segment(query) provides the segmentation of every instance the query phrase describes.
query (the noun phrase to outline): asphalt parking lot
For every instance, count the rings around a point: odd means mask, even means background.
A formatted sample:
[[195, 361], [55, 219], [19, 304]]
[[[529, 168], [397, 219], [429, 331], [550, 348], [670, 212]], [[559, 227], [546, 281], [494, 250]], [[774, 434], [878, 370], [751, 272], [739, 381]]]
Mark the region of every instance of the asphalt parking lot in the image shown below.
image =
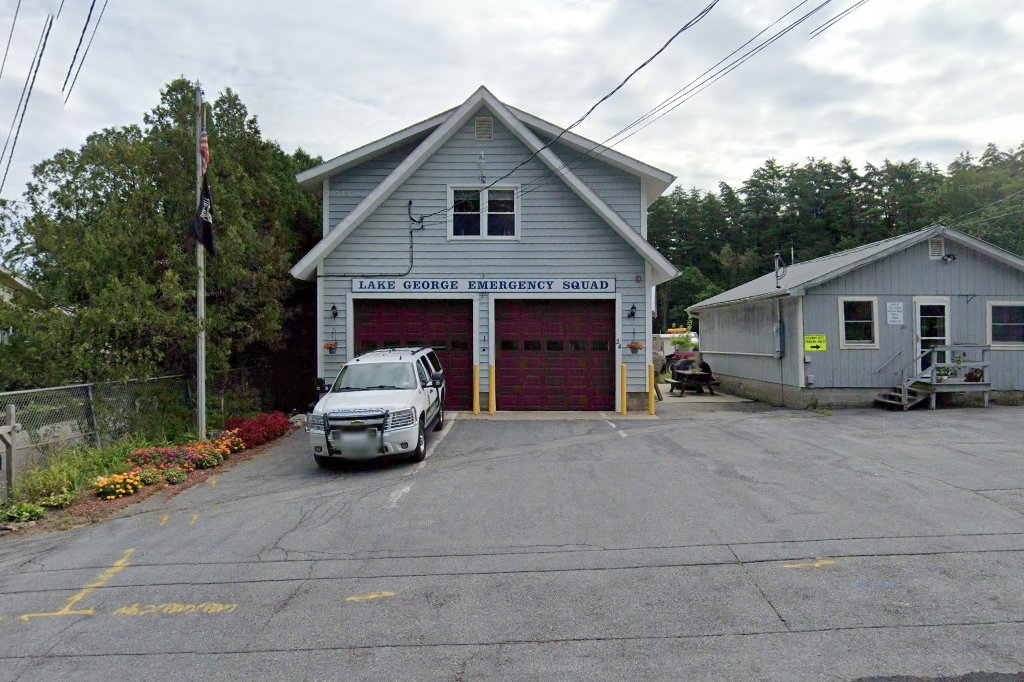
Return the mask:
[[300, 431], [272, 450], [172, 499], [152, 498], [105, 524], [62, 533], [0, 540], [0, 680], [159, 675], [167, 679], [593, 679], [849, 680], [901, 675], [926, 677], [1024, 672], [1024, 409], [1000, 407], [900, 414], [863, 410], [835, 411], [832, 416], [728, 404], [678, 412], [669, 420], [455, 420], [433, 443], [423, 464], [317, 470]]

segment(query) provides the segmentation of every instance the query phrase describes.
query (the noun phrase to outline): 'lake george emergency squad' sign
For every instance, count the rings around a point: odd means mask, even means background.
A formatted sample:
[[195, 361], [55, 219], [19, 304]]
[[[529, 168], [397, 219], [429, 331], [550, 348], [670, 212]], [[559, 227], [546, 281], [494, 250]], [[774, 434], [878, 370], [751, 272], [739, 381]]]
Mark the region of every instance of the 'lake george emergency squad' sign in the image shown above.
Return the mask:
[[566, 294], [615, 293], [615, 279], [594, 279], [590, 278], [570, 279], [526, 278], [492, 279], [485, 278], [473, 279], [443, 278], [417, 279], [395, 278], [352, 278], [352, 293], [502, 293], [535, 294], [561, 293]]

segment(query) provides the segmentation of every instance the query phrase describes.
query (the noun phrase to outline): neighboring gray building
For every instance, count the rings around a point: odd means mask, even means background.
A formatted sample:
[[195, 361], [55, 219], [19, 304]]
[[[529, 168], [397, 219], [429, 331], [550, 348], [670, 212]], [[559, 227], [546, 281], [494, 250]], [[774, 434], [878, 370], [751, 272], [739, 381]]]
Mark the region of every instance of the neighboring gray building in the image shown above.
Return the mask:
[[[646, 208], [675, 180], [673, 176], [568, 132], [550, 145], [563, 129], [500, 102], [482, 86], [464, 104], [299, 174], [301, 185], [323, 193], [323, 239], [290, 271], [295, 278], [317, 281], [317, 373], [330, 381], [349, 358], [380, 346], [433, 346], [445, 366], [449, 385], [449, 409], [487, 408], [492, 397], [496, 410], [620, 409], [623, 391], [646, 401], [651, 328], [652, 287], [679, 274], [647, 241]], [[645, 349], [635, 354], [627, 346], [633, 340]], [[621, 386], [621, 367], [626, 366], [626, 386]]]
[[[868, 405], [879, 398], [907, 406], [937, 392], [983, 391], [1024, 391], [1024, 259], [951, 228], [939, 225], [810, 261], [794, 264], [689, 307], [689, 313], [698, 317], [702, 350], [726, 390], [787, 406]], [[927, 351], [935, 347], [946, 347], [946, 351]]]

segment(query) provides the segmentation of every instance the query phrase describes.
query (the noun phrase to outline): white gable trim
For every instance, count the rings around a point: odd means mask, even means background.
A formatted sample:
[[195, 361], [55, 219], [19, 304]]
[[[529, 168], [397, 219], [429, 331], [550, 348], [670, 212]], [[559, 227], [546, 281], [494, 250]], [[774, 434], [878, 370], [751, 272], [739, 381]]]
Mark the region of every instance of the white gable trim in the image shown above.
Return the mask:
[[443, 122], [365, 198], [309, 252], [291, 270], [291, 275], [299, 279], [312, 279], [318, 265], [432, 155], [474, 114], [481, 105], [486, 105], [493, 115], [554, 172], [561, 170], [560, 177], [583, 201], [603, 219], [652, 266], [653, 280], [650, 284], [660, 283], [677, 276], [676, 268], [645, 240], [573, 173], [565, 168], [565, 164], [548, 148], [504, 105], [482, 86]]
[[308, 189], [317, 189], [320, 181], [355, 166], [368, 159], [400, 147], [411, 139], [442, 124], [454, 110], [450, 109], [441, 113], [380, 139], [345, 153], [324, 163], [297, 174], [296, 179], [300, 185]]
[[951, 228], [944, 228], [942, 235], [950, 241], [966, 246], [986, 255], [997, 261], [1020, 271], [1024, 271], [1024, 260], [1010, 252]]
[[646, 192], [647, 202], [642, 208], [647, 208], [677, 179], [674, 175], [639, 161], [619, 152], [571, 132], [563, 132], [562, 128], [522, 110], [506, 105], [513, 114], [528, 126], [540, 130], [553, 138], [562, 133], [559, 142], [577, 151], [589, 155], [614, 167], [640, 177], [642, 181], [642, 187]]

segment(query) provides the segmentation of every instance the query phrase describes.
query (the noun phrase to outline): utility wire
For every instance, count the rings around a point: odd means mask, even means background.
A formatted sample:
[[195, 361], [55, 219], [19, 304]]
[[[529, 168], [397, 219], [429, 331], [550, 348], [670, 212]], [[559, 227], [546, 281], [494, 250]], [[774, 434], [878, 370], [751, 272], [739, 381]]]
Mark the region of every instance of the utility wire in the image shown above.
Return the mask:
[[859, 0], [844, 11], [819, 26], [811, 31], [809, 39], [814, 39], [826, 31], [854, 11], [868, 2], [868, 0]]
[[[736, 59], [710, 75], [713, 70], [788, 16], [805, 4], [809, 0], [804, 0], [796, 6], [695, 79], [654, 108], [601, 143], [597, 143], [584, 153], [584, 157], [598, 157], [655, 122], [738, 68], [811, 17], [833, 0], [826, 0]], [[574, 164], [564, 164], [553, 172], [553, 177], [560, 177], [566, 169], [570, 172], [584, 163], [587, 158], [582, 158]], [[543, 177], [526, 185], [523, 194], [539, 189], [550, 181]], [[611, 145], [607, 142], [631, 130]], [[603, 148], [596, 154], [592, 153], [600, 147]]]
[[92, 0], [87, 17], [80, 36], [70, 65], [62, 87], [62, 93], [67, 86], [73, 69], [86, 32], [87, 31], [96, 0]]
[[55, 19], [55, 20], [59, 19], [62, 10], [64, 5], [65, 0], [61, 0]]
[[3, 149], [0, 153], [0, 163], [2, 163], [3, 159], [7, 152], [8, 146], [23, 103], [36, 62], [40, 55], [40, 47], [48, 30], [45, 22], [41, 34], [26, 76], [25, 82], [10, 125]]
[[31, 81], [27, 92], [15, 135], [8, 158], [7, 163], [3, 177], [0, 181], [0, 194], [6, 182], [23, 121], [30, 99], [36, 78], [46, 46], [49, 33], [54, 21], [53, 15], [48, 15], [44, 34], [38, 60], [35, 61], [35, 68], [32, 72]]
[[[614, 88], [601, 98], [573, 123], [559, 132], [552, 140], [544, 144], [527, 158], [503, 175], [487, 185], [480, 191], [488, 189], [507, 178], [538, 156], [543, 150], [548, 148], [556, 142], [567, 132], [581, 124], [597, 107], [618, 92], [631, 78], [648, 65], [668, 47], [678, 36], [698, 23], [717, 5], [720, 0], [712, 0], [705, 8], [681, 27], [654, 53], [632, 71]], [[419, 221], [453, 210], [453, 205], [443, 209], [421, 216]]]
[[1018, 195], [1024, 194], [1024, 189], [1021, 189], [1002, 198], [991, 202], [958, 217], [952, 220], [951, 222], [958, 222], [969, 216], [982, 211], [992, 206], [1006, 201]]
[[66, 105], [76, 84], [77, 80], [88, 54], [92, 43], [104, 14], [107, 5], [110, 0], [105, 0], [102, 7], [96, 23], [95, 23], [84, 53], [76, 71], [70, 87], [68, 90], [64, 103]]
[[1023, 208], [987, 217], [980, 216], [967, 221], [957, 222], [954, 226], [958, 227], [980, 222], [985, 222], [1024, 213], [1024, 208]]
[[10, 31], [2, 62], [0, 65], [0, 80], [2, 80], [2, 76], [8, 55], [20, 8], [21, 0], [18, 0], [14, 14]]

